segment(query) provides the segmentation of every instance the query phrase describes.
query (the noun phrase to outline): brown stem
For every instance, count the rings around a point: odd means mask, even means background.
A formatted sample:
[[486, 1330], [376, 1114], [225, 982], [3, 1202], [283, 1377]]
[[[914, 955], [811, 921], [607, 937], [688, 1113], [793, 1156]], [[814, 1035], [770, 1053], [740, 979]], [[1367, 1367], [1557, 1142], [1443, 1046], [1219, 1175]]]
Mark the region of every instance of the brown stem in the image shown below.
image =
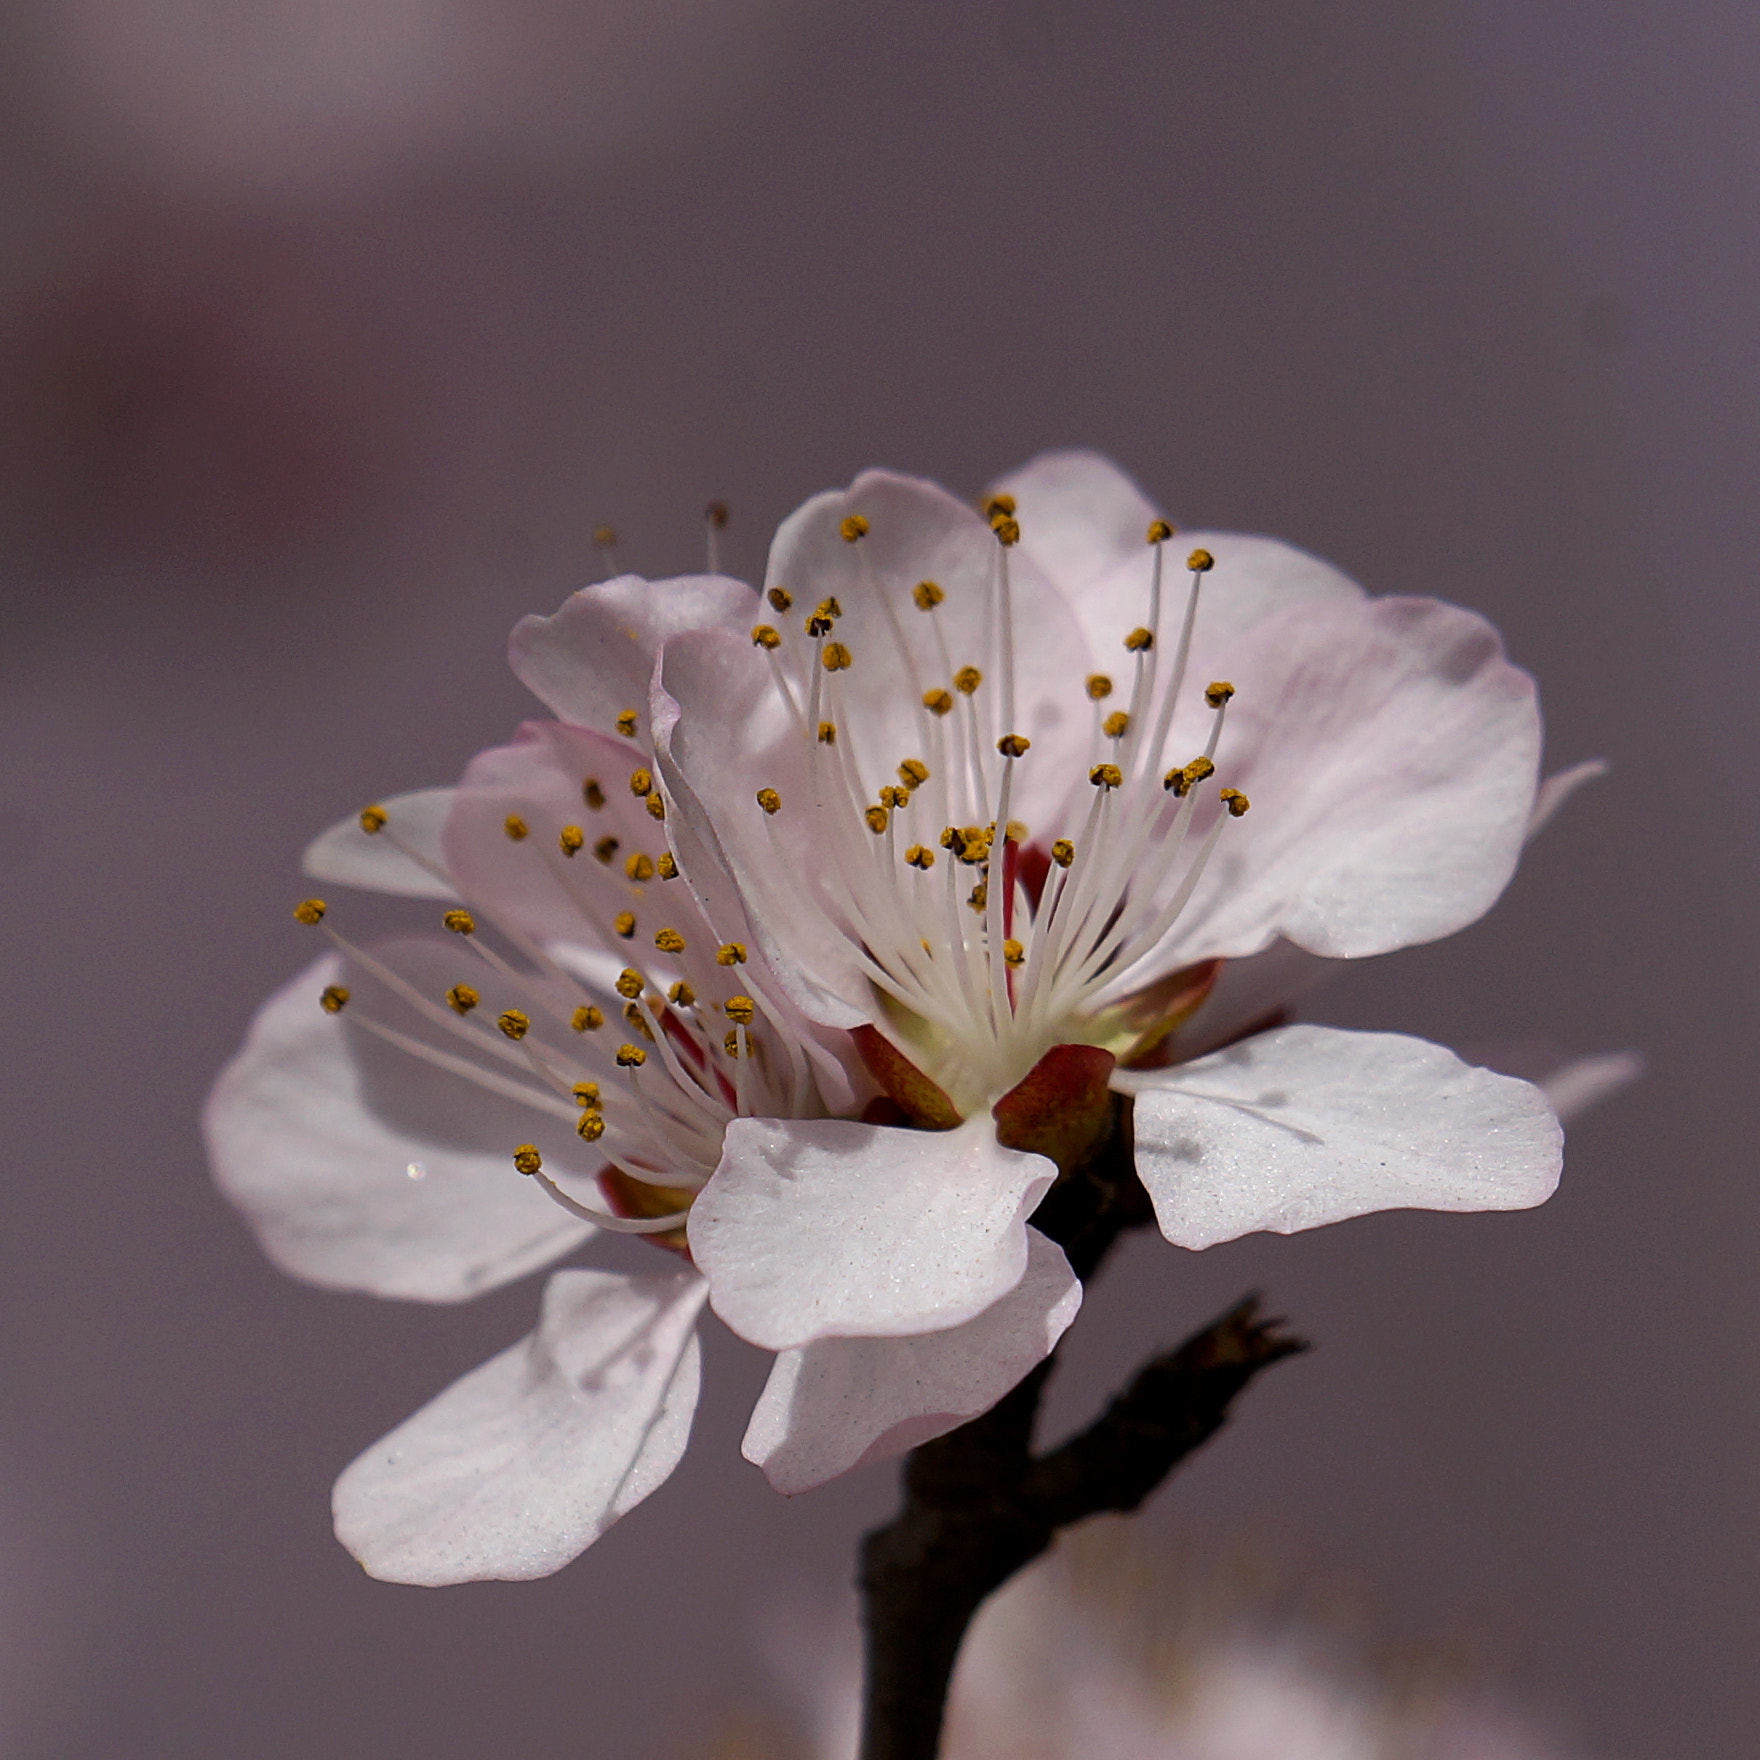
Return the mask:
[[[1152, 1358], [1088, 1428], [1044, 1455], [1033, 1454], [1032, 1436], [1041, 1396], [1055, 1360], [1049, 1357], [988, 1413], [910, 1453], [903, 1469], [904, 1504], [894, 1521], [867, 1534], [859, 1556], [867, 1645], [867, 1675], [861, 1760], [936, 1760], [948, 1683], [967, 1626], [986, 1596], [1050, 1546], [1058, 1530], [1093, 1513], [1135, 1510], [1175, 1467], [1221, 1427], [1233, 1399], [1260, 1370], [1307, 1347], [1248, 1296], [1175, 1349]], [[1121, 1231], [1142, 1221], [1147, 1207], [1127, 1162], [1067, 1180], [1041, 1208], [1034, 1222], [1064, 1245], [1077, 1275], [1089, 1278]]]

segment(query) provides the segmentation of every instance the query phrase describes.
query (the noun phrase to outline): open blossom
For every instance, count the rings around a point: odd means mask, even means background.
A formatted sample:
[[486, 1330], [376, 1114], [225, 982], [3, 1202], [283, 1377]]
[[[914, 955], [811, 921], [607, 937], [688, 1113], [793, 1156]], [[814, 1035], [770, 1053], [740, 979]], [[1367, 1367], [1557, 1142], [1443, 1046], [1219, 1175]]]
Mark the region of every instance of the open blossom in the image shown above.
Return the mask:
[[323, 899], [298, 909], [334, 949], [267, 1006], [211, 1101], [206, 1125], [218, 1175], [284, 1269], [322, 1283], [417, 1299], [460, 1300], [573, 1251], [598, 1228], [648, 1234], [675, 1258], [650, 1277], [571, 1269], [553, 1275], [533, 1337], [470, 1374], [350, 1466], [336, 1492], [338, 1532], [376, 1574], [427, 1582], [554, 1570], [664, 1479], [684, 1448], [698, 1384], [694, 1327], [705, 1299], [738, 1334], [779, 1354], [744, 1450], [789, 1492], [920, 1442], [987, 1408], [1055, 1345], [1081, 1298], [1064, 1253], [1029, 1222], [1041, 1198], [1124, 1127], [1164, 1234], [1187, 1248], [1394, 1207], [1505, 1209], [1541, 1202], [1558, 1178], [1560, 1129], [1542, 1094], [1415, 1039], [1291, 1025], [1245, 1037], [1302, 963], [1379, 953], [1446, 934], [1481, 915], [1506, 884], [1535, 811], [1540, 729], [1533, 688], [1480, 617], [1424, 599], [1373, 600], [1327, 565], [1270, 540], [1173, 531], [1111, 465], [1068, 453], [1030, 464], [978, 514], [925, 483], [877, 472], [807, 504], [777, 533], [763, 593], [722, 576], [602, 582], [514, 632], [514, 669], [556, 715], [474, 761], [457, 787], [390, 799], [319, 838], [306, 862], [317, 879], [433, 900], [433, 933], [363, 948]]

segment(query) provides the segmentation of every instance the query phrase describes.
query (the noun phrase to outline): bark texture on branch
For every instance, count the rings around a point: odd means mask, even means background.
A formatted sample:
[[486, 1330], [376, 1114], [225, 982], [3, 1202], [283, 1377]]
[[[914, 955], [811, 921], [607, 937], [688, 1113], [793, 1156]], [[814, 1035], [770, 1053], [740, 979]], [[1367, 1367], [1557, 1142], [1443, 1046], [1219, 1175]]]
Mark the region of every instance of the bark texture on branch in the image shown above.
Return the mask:
[[[861, 1760], [936, 1760], [947, 1688], [966, 1626], [987, 1596], [1049, 1547], [1058, 1530], [1097, 1512], [1135, 1510], [1175, 1467], [1221, 1427], [1233, 1399], [1260, 1370], [1307, 1347], [1248, 1296], [1182, 1344], [1149, 1360], [1088, 1428], [1043, 1455], [1032, 1452], [1033, 1425], [1055, 1358], [1045, 1360], [989, 1412], [908, 1455], [903, 1470], [904, 1507], [892, 1522], [867, 1534], [861, 1546], [860, 1577], [866, 1628], [866, 1691]], [[1073, 1267], [1086, 1282], [1121, 1231], [1146, 1221], [1147, 1202], [1126, 1159], [1066, 1181], [1043, 1205], [1034, 1223], [1064, 1245]]]

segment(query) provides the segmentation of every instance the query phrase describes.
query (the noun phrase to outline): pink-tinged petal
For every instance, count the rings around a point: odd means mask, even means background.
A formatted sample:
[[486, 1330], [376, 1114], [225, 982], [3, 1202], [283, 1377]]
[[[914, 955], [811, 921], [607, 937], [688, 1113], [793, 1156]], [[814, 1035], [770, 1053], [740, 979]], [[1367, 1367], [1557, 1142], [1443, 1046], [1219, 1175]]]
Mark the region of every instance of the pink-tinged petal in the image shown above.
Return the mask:
[[517, 624], [510, 640], [510, 662], [515, 673], [560, 719], [611, 734], [621, 711], [645, 708], [656, 657], [664, 640], [688, 630], [717, 627], [746, 631], [756, 616], [757, 597], [749, 585], [726, 577], [703, 576], [654, 581], [626, 575], [579, 590], [551, 617], [529, 616]]
[[[849, 724], [861, 734], [855, 754], [867, 798], [896, 779], [893, 767], [910, 756], [934, 762], [922, 697], [925, 690], [950, 687], [936, 634], [938, 628], [953, 669], [975, 664], [985, 676], [984, 693], [1000, 690], [994, 610], [1001, 553], [996, 537], [979, 513], [929, 482], [884, 471], [868, 471], [845, 490], [817, 495], [782, 523], [771, 548], [766, 585], [786, 588], [797, 601], [783, 620], [786, 653], [810, 656], [800, 619], [825, 597], [835, 598], [843, 611], [834, 634], [850, 651], [853, 665], [836, 677]], [[1069, 792], [1086, 753], [1092, 712], [1081, 683], [1088, 669], [1083, 631], [1063, 597], [1032, 560], [1017, 549], [1009, 553], [1015, 667], [1013, 731], [1033, 741], [1032, 754], [1018, 767], [1013, 815], [1042, 829]], [[926, 580], [946, 595], [931, 613], [918, 609], [911, 595]], [[843, 537], [844, 521], [854, 515], [867, 522], [866, 535], [853, 544]]]
[[[1541, 722], [1531, 676], [1507, 662], [1495, 629], [1473, 613], [1430, 600], [1388, 599], [1308, 605], [1258, 625], [1230, 657], [1204, 651], [1194, 663], [1193, 680], [1226, 679], [1238, 688], [1228, 708], [1213, 782], [1245, 791], [1251, 810], [1225, 827], [1204, 878], [1172, 932], [1128, 980], [1132, 986], [1200, 957], [1248, 955], [1266, 948], [1278, 934], [1307, 951], [1333, 958], [1366, 956], [1438, 938], [1473, 922], [1494, 902], [1514, 871], [1534, 801]], [[1195, 707], [1175, 720], [1175, 755], [1200, 750], [1211, 718], [1194, 684]], [[1208, 797], [1195, 824], [1200, 834], [1221, 808]]]
[[389, 797], [375, 804], [385, 816], [384, 828], [369, 834], [357, 813], [331, 826], [308, 846], [301, 861], [305, 873], [312, 878], [401, 896], [450, 899], [457, 897], [457, 888], [447, 879], [440, 835], [454, 798], [452, 788], [431, 788]]
[[752, 1416], [742, 1447], [746, 1458], [762, 1468], [774, 1489], [790, 1496], [813, 1488], [852, 1468], [901, 1454], [987, 1410], [1051, 1352], [1079, 1309], [1083, 1292], [1061, 1249], [1035, 1229], [1027, 1228], [1028, 1267], [1018, 1286], [974, 1319], [950, 1329], [908, 1337], [826, 1339], [780, 1354]]
[[1526, 831], [1526, 841], [1532, 841], [1584, 784], [1609, 774], [1611, 766], [1607, 760], [1598, 758], [1585, 761], [1549, 776], [1540, 784]]
[[485, 1579], [526, 1580], [552, 1574], [666, 1480], [685, 1450], [699, 1390], [700, 1356], [693, 1328], [705, 1291], [693, 1273], [638, 1277], [580, 1270], [558, 1272], [546, 1286], [539, 1326], [529, 1337], [466, 1375], [356, 1459], [340, 1476], [332, 1498], [336, 1534], [370, 1574], [383, 1580], [430, 1586]]
[[267, 1255], [288, 1274], [320, 1285], [406, 1299], [440, 1302], [464, 1300], [517, 1278], [570, 1251], [594, 1232], [511, 1171], [508, 1154], [444, 1146], [401, 1129], [368, 1103], [365, 1075], [343, 1021], [320, 1010], [318, 994], [341, 974], [341, 961], [327, 956], [270, 999], [259, 1013], [241, 1051], [222, 1072], [205, 1106], [203, 1126], [217, 1183], [244, 1214]]
[[1261, 1035], [1174, 1070], [1115, 1075], [1114, 1086], [1133, 1095], [1137, 1168], [1166, 1237], [1180, 1246], [1202, 1249], [1256, 1230], [1289, 1233], [1396, 1207], [1466, 1211], [1523, 1209], [1545, 1201], [1556, 1187], [1562, 1159], [1562, 1131], [1542, 1091], [1525, 1082], [1467, 1065], [1445, 1048], [1409, 1037], [1295, 1025]]
[[1027, 1219], [1056, 1175], [1046, 1158], [1010, 1150], [997, 1143], [990, 1120], [980, 1117], [951, 1132], [921, 1132], [833, 1120], [736, 1120], [727, 1128], [721, 1165], [694, 1205], [688, 1230], [693, 1257], [710, 1282], [712, 1306], [735, 1332], [765, 1349], [786, 1350], [828, 1337], [886, 1337], [944, 1330], [971, 1320], [1017, 1286], [1027, 1267]]
[[514, 743], [478, 754], [462, 777], [443, 838], [446, 857], [467, 899], [492, 913], [494, 921], [545, 942], [572, 941], [585, 946], [616, 946], [614, 925], [621, 912], [634, 910], [643, 954], [651, 950], [653, 934], [665, 925], [708, 939], [692, 893], [681, 881], [657, 878], [656, 862], [667, 849], [667, 833], [630, 784], [646, 769], [626, 741], [553, 721], [523, 724]]
[[[840, 1029], [872, 1018], [872, 996], [856, 956], [857, 939], [836, 913], [839, 901], [824, 887], [827, 863], [814, 846], [821, 821], [806, 752], [760, 651], [746, 638], [699, 631], [667, 643], [655, 688], [653, 724], [656, 756], [670, 806], [691, 848], [690, 878], [719, 867], [735, 884], [751, 933], [786, 994], [808, 1017]], [[776, 788], [784, 804], [772, 818], [755, 801], [759, 787]]]
[[1122, 564], [1144, 560], [1148, 527], [1161, 511], [1146, 497], [1135, 481], [1104, 455], [1083, 449], [1043, 452], [999, 481], [993, 491], [1015, 497], [1023, 552], [1034, 559], [1060, 588], [1072, 595], [1111, 574]]
[[1580, 1057], [1561, 1064], [1537, 1082], [1561, 1124], [1569, 1125], [1640, 1078], [1645, 1070], [1645, 1058], [1635, 1050]]

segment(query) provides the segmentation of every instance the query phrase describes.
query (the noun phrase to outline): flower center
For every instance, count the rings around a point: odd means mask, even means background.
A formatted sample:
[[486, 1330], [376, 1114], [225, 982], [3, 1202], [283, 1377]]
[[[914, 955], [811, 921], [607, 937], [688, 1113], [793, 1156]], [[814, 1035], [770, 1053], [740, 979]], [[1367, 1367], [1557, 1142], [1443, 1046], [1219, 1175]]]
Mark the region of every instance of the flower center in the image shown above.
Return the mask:
[[[1169, 932], [1190, 899], [1227, 824], [1249, 806], [1239, 790], [1206, 791], [1233, 686], [1219, 681], [1206, 688], [1210, 735], [1199, 755], [1166, 769], [1169, 736], [1183, 689], [1209, 553], [1194, 550], [1173, 656], [1163, 671], [1163, 552], [1173, 528], [1158, 520], [1148, 530], [1147, 620], [1122, 636], [1131, 671], [1127, 706], [1114, 709], [1115, 681], [1100, 673], [1085, 680], [1095, 714], [1084, 768], [1033, 794], [1066, 802], [1053, 825], [1031, 827], [1013, 815], [1023, 766], [1059, 761], [1016, 730], [1016, 630], [1009, 555], [1020, 534], [1012, 500], [1000, 496], [986, 508], [997, 543], [988, 592], [986, 653], [955, 655], [941, 621], [948, 591], [935, 581], [884, 580], [863, 558], [861, 582], [881, 609], [889, 654], [857, 655], [836, 633], [843, 610], [834, 597], [820, 601], [799, 625], [808, 647], [767, 622], [752, 631], [808, 755], [809, 802], [785, 804], [773, 787], [756, 791], [767, 822], [793, 810], [810, 814], [815, 862], [806, 878], [827, 915], [842, 926], [890, 1024], [965, 1114], [1012, 1088], [1054, 1044], [1103, 1040], [1103, 1009], [1137, 963]], [[875, 730], [864, 726], [843, 679], [864, 661], [900, 672], [914, 698], [919, 751], [900, 755], [888, 781], [879, 782]], [[929, 621], [929, 643], [907, 641], [903, 621], [914, 614]], [[842, 525], [844, 541], [860, 547], [868, 521], [853, 514]], [[771, 586], [768, 604], [780, 615], [794, 606], [787, 588]], [[933, 676], [925, 676], [924, 648], [935, 656]]]

